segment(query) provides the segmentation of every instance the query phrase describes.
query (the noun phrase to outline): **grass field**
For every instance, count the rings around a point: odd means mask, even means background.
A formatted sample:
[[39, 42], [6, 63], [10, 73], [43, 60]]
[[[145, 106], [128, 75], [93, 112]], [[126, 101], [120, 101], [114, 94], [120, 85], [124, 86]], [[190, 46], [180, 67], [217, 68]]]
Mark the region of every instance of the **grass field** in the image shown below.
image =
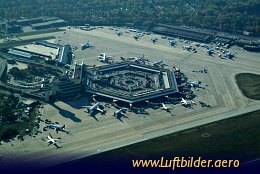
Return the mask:
[[235, 76], [238, 85], [243, 94], [247, 97], [251, 99], [260, 100], [260, 75], [253, 74], [247, 73], [243, 73], [236, 75], [236, 78]]

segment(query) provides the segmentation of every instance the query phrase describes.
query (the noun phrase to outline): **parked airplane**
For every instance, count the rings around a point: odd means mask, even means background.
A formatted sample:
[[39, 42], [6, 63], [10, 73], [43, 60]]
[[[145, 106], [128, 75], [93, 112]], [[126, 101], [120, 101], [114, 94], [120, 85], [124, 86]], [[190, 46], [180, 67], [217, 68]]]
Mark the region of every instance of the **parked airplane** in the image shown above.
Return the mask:
[[212, 56], [213, 53], [214, 55], [214, 50], [210, 49], [207, 49], [207, 51], [208, 55]]
[[200, 87], [201, 82], [194, 81], [192, 82], [188, 81], [187, 83], [192, 87], [195, 89], [196, 87]]
[[137, 30], [131, 29], [128, 30], [131, 32], [137, 32]]
[[49, 124], [51, 125], [47, 125], [46, 127], [52, 129], [54, 129], [58, 134], [58, 131], [62, 131], [67, 133], [68, 135], [69, 132], [65, 130], [65, 125], [59, 124]]
[[52, 144], [55, 146], [56, 146], [57, 149], [62, 147], [58, 146], [58, 144], [57, 144], [60, 139], [61, 138], [54, 139], [51, 135], [50, 133], [48, 137], [47, 135], [48, 141], [47, 139], [47, 143], [49, 143], [49, 145], [48, 146]]
[[107, 56], [106, 53], [99, 53], [101, 54], [97, 57], [100, 59], [100, 62], [108, 62], [109, 59], [111, 59], [111, 56]]
[[87, 43], [83, 44], [81, 44], [81, 50], [83, 50], [87, 48], [93, 47], [93, 45], [91, 45], [89, 41]]
[[187, 101], [186, 100], [182, 98], [183, 99], [179, 102], [183, 105], [188, 105]]
[[122, 108], [114, 112], [114, 116], [118, 117], [122, 116], [126, 116], [125, 112], [126, 108]]
[[149, 61], [149, 60], [144, 58], [144, 55], [142, 55], [140, 56], [135, 58], [135, 62], [143, 62], [144, 64], [145, 61]]
[[84, 111], [90, 114], [91, 114], [95, 111], [98, 111], [102, 113], [100, 114], [105, 114], [105, 110], [101, 109], [100, 110], [100, 106], [99, 108], [100, 104], [98, 101], [96, 104], [89, 108], [86, 106], [81, 106], [86, 108], [88, 109]]
[[176, 41], [172, 40], [170, 40], [169, 43], [170, 45], [175, 47], [176, 43]]
[[150, 39], [152, 40], [151, 41], [154, 43], [156, 43], [158, 40], [158, 38], [154, 37]]
[[170, 112], [170, 109], [166, 107], [164, 103], [162, 103], [162, 107], [161, 108], [166, 111], [169, 112]]
[[160, 60], [155, 62], [154, 61], [153, 66], [158, 66], [163, 63], [163, 60]]
[[117, 31], [116, 33], [119, 37], [120, 36], [123, 34], [121, 31]]
[[234, 53], [233, 53], [229, 51], [230, 52], [228, 52], [223, 56], [228, 58], [231, 59], [234, 57], [235, 57]]
[[133, 35], [133, 38], [138, 41], [139, 39], [139, 35]]

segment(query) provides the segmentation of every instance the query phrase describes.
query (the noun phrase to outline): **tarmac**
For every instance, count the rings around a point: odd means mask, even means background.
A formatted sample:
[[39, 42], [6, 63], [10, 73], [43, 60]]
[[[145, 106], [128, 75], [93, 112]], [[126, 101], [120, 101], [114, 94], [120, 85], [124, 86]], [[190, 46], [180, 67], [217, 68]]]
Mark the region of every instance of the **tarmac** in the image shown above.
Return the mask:
[[[40, 128], [42, 132], [34, 137], [26, 136], [24, 141], [13, 140], [9, 143], [3, 143], [0, 147], [0, 162], [1, 166], [9, 166], [18, 164], [24, 166], [29, 165], [38, 168], [51, 166], [72, 160], [99, 153], [149, 139], [191, 128], [223, 119], [233, 117], [245, 113], [260, 109], [260, 101], [252, 100], [245, 97], [241, 92], [236, 84], [235, 75], [239, 73], [251, 73], [260, 74], [260, 64], [259, 53], [249, 52], [235, 46], [229, 49], [236, 54], [234, 60], [226, 59], [221, 59], [214, 53], [212, 57], [208, 55], [205, 48], [195, 46], [195, 43], [190, 43], [197, 49], [198, 53], [192, 53], [182, 49], [182, 46], [188, 45], [178, 41], [176, 47], [170, 46], [167, 40], [153, 34], [142, 36], [138, 42], [132, 36], [137, 33], [124, 33], [125, 29], [119, 29], [124, 32], [122, 36], [117, 36], [116, 32], [105, 27], [89, 31], [85, 31], [73, 28], [65, 32], [55, 33], [58, 38], [60, 44], [69, 44], [73, 47], [79, 47], [73, 50], [75, 57], [73, 61], [79, 63], [83, 62], [89, 65], [102, 65], [97, 56], [101, 53], [106, 53], [114, 58], [115, 61], [120, 61], [120, 57], [135, 57], [143, 54], [152, 62], [163, 59], [165, 63], [171, 66], [175, 66], [185, 73], [190, 81], [200, 80], [204, 89], [193, 90], [196, 97], [194, 100], [197, 104], [190, 109], [184, 107], [180, 104], [166, 104], [166, 106], [173, 109], [171, 114], [159, 109], [147, 109], [148, 114], [136, 114], [131, 112], [127, 112], [127, 118], [122, 118], [121, 121], [113, 117], [113, 113], [116, 109], [113, 106], [105, 107], [107, 111], [106, 115], [97, 114], [95, 118], [88, 115], [81, 106], [90, 106], [94, 103], [88, 98], [82, 98], [66, 102], [57, 101], [54, 105], [46, 104], [40, 110], [43, 120], [48, 119], [54, 122], [56, 121], [66, 125], [66, 130], [70, 131], [71, 135], [64, 132], [57, 133], [53, 130], [43, 131], [41, 129], [46, 125], [42, 122]], [[48, 133], [51, 133], [54, 138], [61, 137], [60, 149], [56, 149], [55, 146], [49, 146], [46, 142]], [[94, 47], [80, 50], [80, 44], [87, 42], [89, 40]], [[202, 101], [212, 107], [201, 107], [198, 101]], [[155, 36], [158, 38], [158, 42], [154, 43], [149, 39]], [[205, 68], [209, 73], [203, 73], [197, 72]]]

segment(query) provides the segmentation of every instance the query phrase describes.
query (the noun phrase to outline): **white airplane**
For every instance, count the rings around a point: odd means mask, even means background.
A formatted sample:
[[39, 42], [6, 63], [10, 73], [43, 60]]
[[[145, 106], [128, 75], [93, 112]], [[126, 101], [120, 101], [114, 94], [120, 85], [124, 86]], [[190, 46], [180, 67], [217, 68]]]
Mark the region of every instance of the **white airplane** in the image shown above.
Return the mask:
[[101, 54], [97, 57], [99, 58], [101, 62], [107, 62], [110, 58], [111, 60], [111, 56], [107, 56], [106, 53], [99, 53]]
[[191, 45], [186, 45], [182, 47], [184, 48], [182, 49], [189, 51], [193, 48], [192, 47]]
[[68, 131], [65, 131], [65, 125], [59, 124], [49, 124], [51, 125], [47, 125], [47, 127], [53, 129], [58, 133], [58, 131], [63, 131], [67, 133], [68, 135]]
[[144, 58], [144, 55], [142, 55], [140, 56], [135, 58], [135, 62], [142, 62], [149, 61], [149, 60]]
[[105, 112], [105, 111], [99, 108], [100, 103], [98, 101], [96, 104], [89, 108], [86, 106], [81, 106], [88, 109], [84, 111], [90, 114], [94, 113], [92, 112], [94, 111], [98, 111], [102, 113], [103, 115]]
[[236, 56], [235, 55], [235, 54], [229, 51], [230, 52], [228, 52], [223, 56], [228, 58], [231, 59]]
[[169, 112], [170, 112], [170, 109], [166, 107], [164, 103], [162, 103], [162, 107], [161, 108], [166, 111]]
[[81, 44], [81, 50], [83, 50], [87, 48], [93, 47], [93, 45], [91, 45], [89, 41], [87, 43], [83, 44]]
[[127, 109], [126, 108], [122, 108], [114, 112], [114, 116], [118, 117], [119, 116], [126, 116], [125, 112], [123, 112]]
[[52, 144], [55, 146], [56, 146], [57, 149], [62, 147], [58, 146], [58, 144], [57, 144], [60, 139], [61, 138], [54, 139], [51, 135], [50, 133], [48, 137], [47, 135], [48, 141], [47, 139], [47, 143], [49, 143], [49, 145], [48, 146]]
[[187, 105], [188, 104], [186, 100], [182, 98], [181, 103], [183, 105]]
[[128, 30], [131, 32], [137, 32], [137, 30], [131, 29]]
[[208, 55], [212, 56], [210, 55], [214, 54], [214, 50], [210, 49], [207, 49], [207, 50]]
[[188, 81], [187, 83], [192, 87], [195, 88], [196, 87], [200, 87], [201, 82], [194, 81], [192, 82]]

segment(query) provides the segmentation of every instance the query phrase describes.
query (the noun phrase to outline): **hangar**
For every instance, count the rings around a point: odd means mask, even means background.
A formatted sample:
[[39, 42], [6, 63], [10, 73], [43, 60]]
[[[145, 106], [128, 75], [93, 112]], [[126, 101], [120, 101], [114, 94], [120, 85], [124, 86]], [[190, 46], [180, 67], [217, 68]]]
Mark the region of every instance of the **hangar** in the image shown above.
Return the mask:
[[98, 67], [91, 68], [87, 69], [85, 86], [86, 92], [92, 94], [101, 96], [129, 103], [139, 102], [155, 98], [172, 94], [178, 92], [178, 88], [175, 76], [174, 71], [159, 68], [147, 65], [127, 61], [114, 64]]

